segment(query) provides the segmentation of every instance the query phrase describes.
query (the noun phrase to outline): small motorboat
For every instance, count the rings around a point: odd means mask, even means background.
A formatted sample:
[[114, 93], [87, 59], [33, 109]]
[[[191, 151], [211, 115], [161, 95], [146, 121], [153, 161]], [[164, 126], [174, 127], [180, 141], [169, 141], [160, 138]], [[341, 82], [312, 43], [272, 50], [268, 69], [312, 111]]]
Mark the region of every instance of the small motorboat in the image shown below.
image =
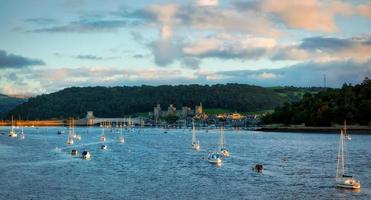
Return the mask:
[[102, 146], [101, 144], [101, 149], [104, 150], [108, 149], [107, 148], [107, 145], [103, 144]]
[[207, 159], [209, 163], [217, 165], [221, 165], [222, 163], [222, 158], [223, 156], [218, 152], [213, 152], [209, 154]]
[[72, 149], [71, 154], [73, 156], [77, 156], [78, 152], [77, 149]]
[[89, 151], [85, 150], [82, 152], [82, 158], [86, 160], [89, 160], [91, 157], [91, 155]]

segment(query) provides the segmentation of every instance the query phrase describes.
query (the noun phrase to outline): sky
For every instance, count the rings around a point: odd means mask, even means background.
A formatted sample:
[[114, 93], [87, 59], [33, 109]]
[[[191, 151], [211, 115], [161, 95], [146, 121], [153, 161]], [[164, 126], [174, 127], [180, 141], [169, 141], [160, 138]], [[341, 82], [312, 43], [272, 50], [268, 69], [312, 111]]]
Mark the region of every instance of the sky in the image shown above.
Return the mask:
[[307, 0], [303, 1], [291, 0], [190, 0], [186, 1], [148, 0], [47, 0], [1, 0], [0, 8], [0, 93], [11, 95], [23, 95], [30, 96], [54, 92], [67, 87], [140, 85], [217, 84], [231, 83], [252, 84], [266, 87], [271, 86], [324, 86], [324, 76], [328, 87], [341, 87], [344, 82], [352, 84], [360, 83], [366, 77], [371, 77], [371, 0]]

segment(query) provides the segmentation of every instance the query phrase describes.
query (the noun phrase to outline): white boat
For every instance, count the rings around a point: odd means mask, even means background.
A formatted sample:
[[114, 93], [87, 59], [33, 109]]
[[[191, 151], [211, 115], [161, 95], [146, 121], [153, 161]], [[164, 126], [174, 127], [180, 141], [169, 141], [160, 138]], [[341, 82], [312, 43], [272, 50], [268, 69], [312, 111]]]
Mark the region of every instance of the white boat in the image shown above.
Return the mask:
[[344, 150], [345, 152], [344, 146], [345, 142], [346, 128], [346, 124], [345, 122], [344, 129], [340, 131], [339, 151], [338, 154], [337, 162], [336, 181], [336, 187], [348, 189], [360, 189], [361, 187], [360, 181], [357, 180], [351, 176], [346, 174], [345, 163]]
[[192, 132], [192, 148], [197, 151], [201, 150], [200, 149], [200, 144], [198, 140], [196, 140], [196, 132], [194, 123], [194, 119], [192, 119], [192, 127], [193, 125]]
[[24, 140], [25, 138], [24, 130], [23, 129], [23, 125], [21, 128], [21, 133], [20, 131], [19, 138], [20, 140]]
[[68, 137], [67, 142], [66, 143], [70, 145], [74, 144], [74, 141], [72, 137]]
[[218, 152], [212, 152], [211, 154], [210, 152], [207, 159], [209, 163], [217, 165], [221, 165], [222, 163], [222, 161], [223, 155]]
[[120, 128], [120, 135], [118, 139], [119, 143], [123, 144], [125, 141], [125, 139], [123, 135], [123, 126], [121, 123]]
[[73, 123], [73, 118], [72, 120], [69, 124], [69, 131], [67, 141], [66, 143], [69, 145], [75, 144], [74, 143], [74, 137], [75, 135], [73, 125], [74, 121]]
[[105, 127], [103, 124], [102, 133], [102, 134], [100, 138], [101, 141], [104, 142], [106, 141], [105, 131]]
[[220, 150], [221, 154], [225, 157], [229, 157], [230, 155], [229, 151], [228, 150], [225, 146], [224, 130], [224, 129], [225, 128], [221, 127], [220, 132]]
[[89, 151], [85, 150], [82, 152], [82, 158], [88, 160], [91, 158], [91, 155]]
[[101, 148], [102, 150], [106, 150], [107, 149], [107, 145], [103, 144], [102, 143]]
[[17, 137], [17, 134], [15, 130], [14, 131], [13, 117], [12, 118], [12, 124], [11, 129], [9, 133], [9, 137], [13, 138]]

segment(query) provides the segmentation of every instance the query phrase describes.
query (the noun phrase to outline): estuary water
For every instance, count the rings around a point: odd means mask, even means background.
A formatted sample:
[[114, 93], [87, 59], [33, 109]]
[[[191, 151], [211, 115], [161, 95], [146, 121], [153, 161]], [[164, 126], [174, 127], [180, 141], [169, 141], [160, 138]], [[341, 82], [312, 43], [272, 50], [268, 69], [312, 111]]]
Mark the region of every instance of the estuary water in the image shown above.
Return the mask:
[[[219, 130], [197, 130], [197, 136], [201, 144], [201, 150], [197, 152], [191, 149], [191, 129], [169, 129], [167, 134], [163, 129], [143, 129], [142, 131], [124, 132], [125, 144], [118, 144], [118, 134], [106, 132], [108, 150], [100, 150], [101, 128], [76, 128], [76, 132], [82, 136], [82, 140], [74, 145], [66, 145], [67, 133], [56, 135], [60, 127], [25, 128], [26, 139], [8, 138], [9, 127], [0, 127], [0, 132], [7, 132], [0, 136], [0, 199], [14, 200], [23, 199], [49, 200], [96, 199], [255, 199], [371, 199], [371, 135], [362, 135], [352, 134], [352, 140], [347, 143], [347, 160], [349, 172], [361, 181], [362, 187], [361, 191], [354, 191], [335, 188], [336, 161], [339, 138], [339, 134], [277, 133], [235, 130], [225, 130], [225, 142], [232, 156], [224, 159], [220, 167], [209, 164], [206, 159], [208, 152], [216, 149], [219, 138]], [[77, 148], [80, 156], [82, 150], [87, 149], [93, 154], [91, 160], [84, 160], [79, 156], [73, 158], [70, 154], [73, 147]], [[258, 163], [264, 164], [265, 170], [261, 173], [253, 172], [252, 167]]]

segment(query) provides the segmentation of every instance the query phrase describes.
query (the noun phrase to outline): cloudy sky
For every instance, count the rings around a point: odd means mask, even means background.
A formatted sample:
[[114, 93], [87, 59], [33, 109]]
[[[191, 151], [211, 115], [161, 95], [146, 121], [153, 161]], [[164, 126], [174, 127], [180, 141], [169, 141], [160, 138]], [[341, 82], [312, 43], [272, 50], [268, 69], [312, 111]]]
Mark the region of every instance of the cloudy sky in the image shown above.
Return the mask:
[[189, 84], [244, 83], [265, 86], [287, 85], [302, 86], [322, 86], [326, 74], [328, 86], [339, 87], [345, 82], [356, 84], [363, 80], [366, 76], [371, 77], [371, 2], [367, 0], [284, 0], [280, 1], [274, 0], [190, 0], [186, 1], [144, 0], [133, 1], [129, 0], [2, 0], [0, 5], [0, 93], [12, 95], [19, 94], [34, 95], [52, 92], [71, 86], [94, 86], [98, 85], [111, 86], [132, 85]]

